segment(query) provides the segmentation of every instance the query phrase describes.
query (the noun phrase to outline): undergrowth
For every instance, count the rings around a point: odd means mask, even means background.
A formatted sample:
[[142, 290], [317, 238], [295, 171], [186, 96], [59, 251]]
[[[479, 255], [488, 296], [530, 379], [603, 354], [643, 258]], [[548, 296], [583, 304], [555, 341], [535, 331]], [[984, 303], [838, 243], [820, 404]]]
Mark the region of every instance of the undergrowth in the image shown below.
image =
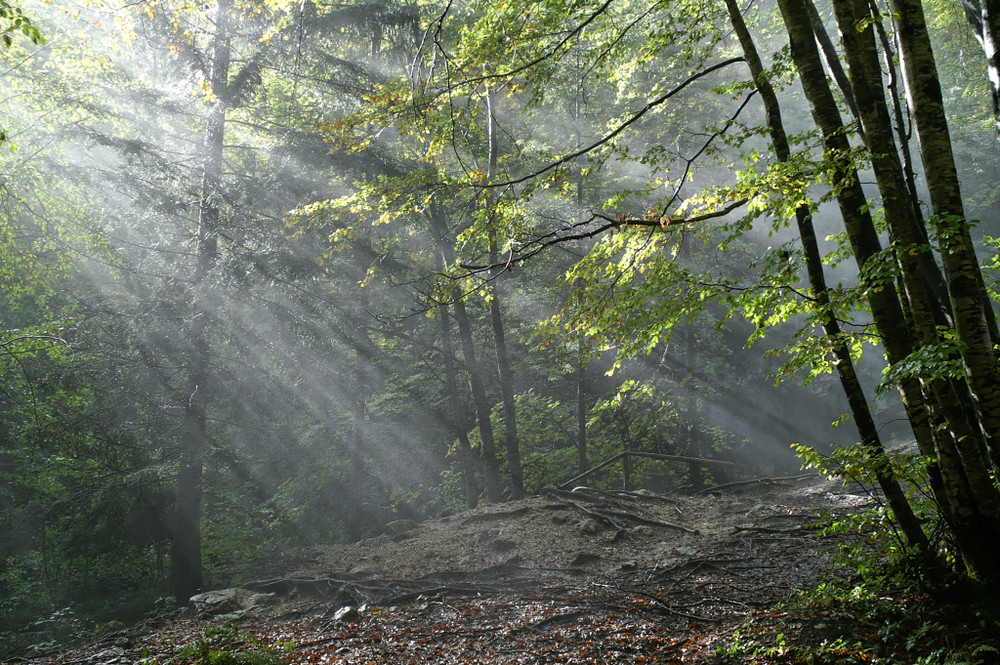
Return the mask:
[[139, 662], [143, 665], [284, 665], [286, 661], [282, 659], [280, 650], [267, 646], [256, 636], [240, 630], [232, 624], [207, 628], [201, 637], [180, 647], [168, 661], [162, 661], [146, 656]]
[[[927, 573], [896, 531], [892, 515], [871, 486], [863, 452], [857, 447], [839, 450], [827, 458], [806, 447], [796, 447], [805, 467], [829, 476], [838, 476], [868, 491], [873, 500], [869, 508], [842, 513], [828, 511], [817, 514], [818, 535], [837, 541], [829, 554], [831, 568], [847, 568], [851, 575], [833, 577], [813, 589], [800, 591], [772, 610], [753, 613], [716, 650], [716, 655], [726, 663], [802, 663], [808, 665], [899, 665], [1000, 665], [1000, 610], [996, 599], [956, 580], [960, 577]], [[931, 499], [923, 490], [922, 466], [918, 457], [906, 454], [892, 461], [946, 566], [955, 564], [954, 554]]]

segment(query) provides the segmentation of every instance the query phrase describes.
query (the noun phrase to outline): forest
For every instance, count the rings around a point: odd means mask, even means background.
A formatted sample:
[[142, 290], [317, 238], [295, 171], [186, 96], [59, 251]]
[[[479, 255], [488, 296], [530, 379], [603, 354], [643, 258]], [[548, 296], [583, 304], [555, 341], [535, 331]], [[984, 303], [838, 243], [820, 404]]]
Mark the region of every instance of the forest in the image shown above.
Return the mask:
[[923, 585], [986, 597], [1000, 587], [1000, 333], [996, 322], [1000, 176], [1000, 10], [992, 0], [604, 0], [299, 0], [0, 0], [0, 574], [0, 634], [21, 650], [26, 631], [59, 640], [93, 626], [173, 608], [267, 556], [316, 543], [349, 543], [376, 535], [394, 519], [424, 519], [535, 494], [619, 457], [586, 477], [587, 486], [670, 491], [814, 469], [862, 482], [884, 499], [864, 528], [884, 531], [889, 560]]

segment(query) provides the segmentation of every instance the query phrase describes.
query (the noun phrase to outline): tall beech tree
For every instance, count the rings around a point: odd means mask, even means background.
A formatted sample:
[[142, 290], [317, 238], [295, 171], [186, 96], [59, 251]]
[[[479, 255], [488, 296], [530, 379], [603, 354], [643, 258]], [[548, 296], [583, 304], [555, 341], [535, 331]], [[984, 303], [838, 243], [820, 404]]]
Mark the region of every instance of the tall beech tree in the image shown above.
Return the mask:
[[216, 5], [214, 22], [215, 26], [208, 71], [212, 102], [207, 119], [203, 146], [204, 158], [199, 200], [194, 272], [191, 282], [192, 304], [189, 332], [192, 350], [188, 363], [188, 400], [184, 407], [185, 425], [178, 471], [171, 557], [170, 586], [175, 596], [183, 603], [202, 587], [201, 532], [201, 507], [203, 487], [203, 457], [207, 448], [207, 413], [212, 391], [210, 375], [212, 360], [209, 326], [212, 319], [211, 295], [201, 292], [218, 257], [222, 197], [221, 193], [225, 128], [230, 91], [231, 25], [232, 0], [219, 0]]
[[[782, 222], [794, 218], [812, 299], [779, 305], [787, 312], [812, 312], [810, 320], [828, 341], [813, 345], [808, 361], [837, 372], [852, 407], [873, 475], [883, 488], [908, 541], [931, 558], [934, 550], [901, 489], [870, 415], [870, 407], [853, 364], [857, 338], [844, 333], [837, 320], [859, 306], [868, 312], [889, 364], [886, 383], [896, 385], [921, 453], [929, 458], [928, 475], [970, 577], [989, 584], [1000, 583], [1000, 569], [985, 543], [1000, 537], [995, 486], [998, 377], [994, 352], [996, 322], [987, 300], [955, 168], [940, 85], [920, 0], [894, 0], [891, 19], [917, 138], [932, 214], [925, 230], [913, 182], [909, 146], [899, 144], [900, 100], [883, 81], [879, 50], [888, 48], [883, 17], [862, 0], [837, 0], [833, 5], [842, 36], [840, 55], [827, 38], [814, 8], [802, 0], [779, 0], [793, 63], [822, 142], [794, 155], [781, 127], [780, 102], [766, 82], [773, 73], [762, 66], [735, 5], [728, 5], [730, 24], [736, 26], [756, 91], [761, 93], [777, 161], [773, 169], [752, 167], [758, 181], [685, 193], [684, 183], [666, 188], [667, 177], [650, 178], [664, 189], [644, 212], [632, 212], [636, 199], [629, 192], [612, 201], [613, 215], [593, 211], [589, 220], [523, 244], [512, 260], [526, 260], [542, 247], [629, 227], [667, 230], [718, 220], [749, 203], [751, 209], [735, 235], [742, 235], [765, 210]], [[451, 46], [435, 42], [463, 65], [446, 71], [449, 95], [502, 79], [511, 70], [526, 78], [524, 106], [535, 109], [562, 65], [567, 43], [585, 30], [615, 44], [626, 42], [642, 22], [604, 23], [616, 11], [605, 4], [545, 15], [547, 34], [561, 37], [530, 42], [537, 25], [530, 21], [498, 43], [485, 33], [468, 30]], [[585, 155], [600, 159], [617, 149], [625, 160], [633, 130], [659, 113], [662, 104], [693, 94], [694, 85], [735, 64], [716, 55], [726, 20], [706, 4], [660, 9], [663, 24], [679, 30], [685, 17], [697, 16], [698, 36], [680, 40], [681, 48], [650, 47], [644, 57], [679, 65], [676, 80], [669, 65], [659, 70], [658, 89], [666, 92], [648, 101], [593, 141], [491, 184], [499, 188], [522, 187], [521, 197], [531, 197], [540, 181], [563, 178], [566, 166]], [[648, 327], [614, 331], [620, 352], [647, 350], [672, 333], [671, 315], [705, 307], [694, 302], [726, 297], [738, 283], [693, 275], [683, 268], [664, 264], [647, 236], [623, 234], [622, 239], [602, 241], [604, 262], [616, 255], [626, 257], [609, 279], [654, 265], [684, 305], [658, 305], [657, 322], [630, 309], [644, 306], [650, 296], [620, 297], [614, 306], [580, 310], [568, 322], [589, 331], [628, 321]], [[830, 295], [811, 220], [816, 203], [796, 189], [815, 181], [829, 188], [823, 198], [837, 203], [845, 227], [846, 250], [856, 260], [858, 286]], [[739, 123], [750, 97], [725, 115], [693, 158], [645, 157], [651, 171], [673, 169], [695, 175], [701, 155]], [[858, 120], [856, 142], [826, 78], [824, 55]], [[876, 205], [887, 226], [889, 246], [885, 247], [859, 169], [870, 166], [875, 175]], [[781, 303], [778, 288], [794, 276], [776, 256], [770, 261], [771, 304]], [[763, 315], [764, 300], [743, 297], [750, 314], [772, 323], [784, 315]], [[507, 69], [490, 66], [486, 76], [469, 76], [476, 62], [490, 63], [517, 58]], [[629, 60], [613, 51], [602, 51], [594, 66]], [[746, 136], [737, 141], [756, 164], [756, 149]], [[528, 9], [512, 3], [492, 10], [513, 15]], [[573, 273], [586, 280], [598, 262]], [[693, 280], [712, 285], [684, 294]], [[590, 317], [600, 311], [609, 313], [603, 322]]]

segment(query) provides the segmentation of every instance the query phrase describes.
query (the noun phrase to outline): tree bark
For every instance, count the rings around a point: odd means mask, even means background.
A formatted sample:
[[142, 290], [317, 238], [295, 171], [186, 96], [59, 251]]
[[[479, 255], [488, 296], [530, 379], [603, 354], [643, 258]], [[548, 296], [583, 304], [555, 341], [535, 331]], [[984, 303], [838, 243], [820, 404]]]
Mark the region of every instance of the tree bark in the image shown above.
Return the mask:
[[457, 441], [459, 458], [463, 473], [463, 482], [468, 508], [474, 508], [478, 503], [480, 490], [477, 479], [478, 463], [472, 450], [468, 435], [468, 420], [464, 401], [458, 389], [455, 355], [451, 335], [451, 317], [448, 306], [444, 304], [439, 309], [442, 344], [442, 351], [445, 368], [446, 387], [450, 405], [449, 414], [453, 435]]
[[1000, 463], [1000, 376], [993, 347], [998, 337], [996, 320], [989, 303], [965, 214], [939, 79], [922, 6], [919, 0], [891, 0], [911, 107], [914, 116], [933, 214], [932, 222], [942, 245], [942, 261], [957, 337], [962, 347], [962, 355], [971, 390], [980, 414], [980, 422], [996, 469]]
[[[821, 324], [825, 334], [832, 340], [837, 374], [848, 401], [855, 424], [876, 478], [908, 543], [919, 548], [926, 556], [930, 556], [929, 542], [895, 476], [887, 457], [849, 351], [832, 308], [816, 234], [808, 206], [800, 206], [795, 212], [798, 231], [804, 254], [808, 279], [821, 316]], [[787, 162], [791, 157], [791, 151], [781, 116], [778, 99], [768, 80], [758, 53], [735, 0], [725, 0], [733, 26], [743, 48], [750, 71], [765, 108], [766, 120], [777, 160]]]
[[[443, 303], [439, 309], [443, 358], [445, 370], [446, 387], [450, 405], [449, 414], [451, 427], [458, 445], [458, 453], [463, 473], [463, 483], [469, 508], [475, 507], [478, 503], [480, 490], [477, 478], [480, 469], [468, 437], [469, 425], [465, 402], [459, 391], [456, 366], [456, 356], [452, 340], [451, 317], [448, 305]], [[450, 261], [450, 249], [447, 229], [435, 224], [433, 229], [435, 246], [435, 259], [437, 268], [443, 275], [446, 271]], [[436, 219], [436, 213], [432, 210], [431, 217]]]
[[987, 72], [990, 85], [995, 128], [1000, 138], [1000, 0], [961, 0], [962, 6], [971, 27], [986, 56]]
[[[525, 496], [524, 480], [517, 423], [514, 379], [507, 347], [501, 304], [501, 291], [500, 280], [504, 271], [499, 265], [496, 222], [496, 198], [491, 188], [486, 188], [489, 246], [489, 258], [492, 278], [489, 305], [502, 396], [508, 466], [511, 474], [511, 489], [514, 500]], [[488, 157], [487, 182], [491, 182], [496, 178], [499, 145], [497, 133], [497, 122], [494, 110], [494, 96], [492, 90], [487, 90], [487, 125]]]
[[[980, 479], [983, 475], [974, 466], [962, 465], [960, 457], [975, 450], [975, 416], [956, 403], [954, 391], [943, 381], [931, 380], [922, 386], [916, 377], [906, 376], [899, 381], [899, 389], [921, 451], [932, 451], [937, 455], [942, 487], [948, 493], [938, 498], [948, 504], [943, 513], [953, 519], [952, 527], [966, 563], [974, 578], [990, 581], [995, 580], [977, 537], [982, 532], [996, 534], [990, 515], [979, 512], [978, 503], [985, 495]], [[791, 51], [815, 120], [823, 135], [825, 148], [834, 165], [834, 181], [838, 186], [837, 198], [856, 260], [863, 273], [869, 262], [885, 260], [857, 174], [844, 157], [850, 149], [835, 102], [824, 77], [814, 43], [800, 17], [804, 11], [801, 0], [778, 0], [790, 39]], [[871, 284], [867, 294], [873, 319], [878, 329], [891, 367], [900, 363], [922, 343], [928, 343], [921, 330], [913, 330], [909, 327], [894, 285], [890, 283]], [[944, 259], [956, 322], [960, 319], [948, 266], [949, 258]], [[981, 306], [983, 301], [974, 287], [970, 298]], [[941, 146], [942, 136], [934, 133], [935, 145]], [[909, 284], [919, 291], [918, 282]], [[847, 40], [848, 51], [855, 47]], [[925, 162], [925, 172], [933, 168]]]
[[216, 261], [219, 223], [227, 91], [231, 55], [229, 28], [232, 0], [219, 0], [217, 4], [210, 76], [213, 99], [206, 126], [204, 142], [204, 157], [197, 232], [196, 264], [192, 280], [193, 303], [191, 328], [192, 352], [188, 368], [188, 392], [184, 409], [185, 419], [178, 472], [174, 513], [172, 521], [172, 544], [168, 584], [172, 593], [182, 605], [202, 587], [201, 527], [203, 468], [203, 456], [207, 446], [207, 408], [210, 396], [209, 379], [211, 356], [209, 337], [210, 304], [198, 295]]
[[[498, 502], [502, 500], [502, 491], [494, 435], [490, 418], [491, 410], [484, 385], [482, 369], [476, 353], [471, 324], [465, 306], [464, 298], [460, 296], [454, 299], [455, 318], [457, 323], [476, 414], [476, 421], [479, 427], [481, 444], [480, 455], [483, 471], [485, 491], [489, 501]], [[453, 262], [452, 250], [447, 243], [448, 238], [447, 225], [441, 217], [441, 212], [436, 206], [432, 206], [430, 215], [435, 229], [435, 235], [440, 238], [439, 245], [445, 253], [446, 264], [450, 266]]]

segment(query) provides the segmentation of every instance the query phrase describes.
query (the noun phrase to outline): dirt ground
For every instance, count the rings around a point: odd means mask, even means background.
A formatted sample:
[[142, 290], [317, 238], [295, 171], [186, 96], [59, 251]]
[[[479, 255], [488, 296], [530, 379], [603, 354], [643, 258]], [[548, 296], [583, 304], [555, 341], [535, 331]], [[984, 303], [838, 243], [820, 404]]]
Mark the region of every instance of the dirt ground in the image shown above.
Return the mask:
[[740, 530], [767, 525], [776, 528], [801, 527], [814, 517], [814, 507], [855, 508], [872, 500], [858, 490], [849, 490], [840, 480], [826, 480], [810, 475], [792, 479], [763, 481], [697, 494], [655, 495], [647, 492], [584, 494], [569, 499], [585, 509], [599, 502], [614, 502], [610, 519], [623, 529], [620, 534], [612, 524], [589, 517], [586, 513], [555, 496], [537, 496], [514, 502], [484, 505], [463, 513], [422, 523], [397, 535], [386, 534], [347, 546], [318, 546], [285, 554], [260, 570], [257, 577], [322, 578], [338, 572], [352, 578], [416, 579], [427, 574], [478, 570], [506, 564], [537, 572], [612, 575], [624, 570], [642, 569], [654, 573], [694, 558], [698, 552], [711, 550]]
[[697, 494], [554, 492], [516, 502], [483, 506], [460, 514], [421, 523], [390, 524], [389, 533], [351, 545], [312, 547], [261, 562], [243, 584], [251, 608], [228, 608], [225, 615], [182, 613], [139, 628], [110, 635], [83, 649], [30, 661], [39, 665], [200, 662], [181, 651], [183, 645], [203, 640], [209, 626], [239, 626], [239, 634], [255, 640], [226, 649], [260, 649], [290, 663], [656, 663], [718, 663], [727, 640], [758, 616], [783, 623], [812, 640], [836, 639], [837, 627], [777, 615], [774, 605], [797, 590], [813, 587], [831, 575], [848, 574], [830, 566], [823, 553], [835, 544], [809, 528], [818, 507], [850, 511], [874, 499], [839, 482], [807, 477], [758, 481]]

